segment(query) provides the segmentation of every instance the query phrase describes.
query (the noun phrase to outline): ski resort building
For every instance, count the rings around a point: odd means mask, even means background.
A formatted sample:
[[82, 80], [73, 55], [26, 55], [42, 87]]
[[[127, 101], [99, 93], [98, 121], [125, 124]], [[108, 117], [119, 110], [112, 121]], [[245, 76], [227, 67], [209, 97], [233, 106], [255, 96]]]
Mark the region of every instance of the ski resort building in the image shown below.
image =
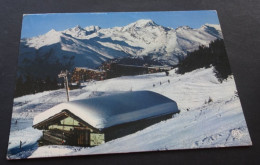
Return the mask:
[[101, 68], [106, 71], [107, 75], [107, 78], [113, 78], [123, 76], [128, 76], [139, 75], [155, 73], [160, 72], [164, 72], [168, 71], [172, 69], [171, 67], [159, 66], [150, 67], [143, 65], [145, 66], [134, 65], [130, 65], [115, 63], [111, 62], [113, 63], [104, 63]]
[[78, 83], [82, 81], [95, 80], [102, 80], [106, 79], [107, 75], [106, 77], [106, 72], [92, 69], [84, 67], [75, 67], [72, 73], [71, 81], [74, 83]]
[[43, 130], [43, 135], [39, 143], [48, 144], [61, 144], [81, 146], [95, 146], [103, 143], [135, 132], [143, 129], [151, 125], [172, 117], [172, 114], [179, 112], [176, 102], [166, 97], [154, 92], [148, 91], [135, 91], [131, 92], [127, 92], [98, 97], [72, 101], [70, 102], [62, 103], [34, 117], [33, 127], [38, 129]]

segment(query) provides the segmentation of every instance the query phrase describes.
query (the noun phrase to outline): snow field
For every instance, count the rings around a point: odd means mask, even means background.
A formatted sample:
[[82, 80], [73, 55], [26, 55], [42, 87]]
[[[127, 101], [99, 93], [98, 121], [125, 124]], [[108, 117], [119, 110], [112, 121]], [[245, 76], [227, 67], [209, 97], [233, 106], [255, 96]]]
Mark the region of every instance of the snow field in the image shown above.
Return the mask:
[[[180, 149], [205, 148], [235, 146], [241, 145], [242, 146], [251, 145], [251, 142], [241, 108], [239, 105], [239, 99], [234, 97], [227, 102], [223, 101], [215, 103], [211, 103], [207, 106], [190, 111], [187, 111], [174, 116], [174, 118], [159, 123], [130, 135], [111, 141], [99, 146], [91, 148], [83, 148], [75, 152], [71, 146], [60, 146], [57, 148], [61, 151], [65, 150], [68, 151], [71, 147], [71, 152], [67, 152], [67, 155], [83, 155], [96, 154], [117, 153], [148, 151], [150, 151]], [[44, 153], [52, 152], [52, 146], [44, 146], [37, 149], [30, 158], [42, 157]], [[60, 156], [54, 153], [54, 155], [46, 154], [52, 156]], [[57, 149], [56, 145], [54, 149]]]
[[[235, 96], [236, 89], [234, 80], [232, 76], [220, 84], [214, 75], [213, 68], [206, 69], [202, 68], [183, 75], [176, 74], [174, 70], [170, 71], [170, 75], [166, 77], [165, 73], [159, 73], [135, 76], [127, 76], [106, 80], [86, 83], [86, 88], [70, 91], [71, 100], [83, 99], [84, 98], [100, 96], [127, 91], [150, 90], [161, 94], [173, 100], [177, 103], [180, 110], [180, 114], [175, 114], [173, 118], [156, 124], [135, 133], [106, 143], [92, 148], [77, 148], [70, 146], [43, 146], [38, 148], [29, 158], [73, 155], [130, 152], [182, 149], [201, 148], [252, 145], [243, 114], [239, 98]], [[65, 92], [58, 91], [51, 91], [42, 97], [43, 100], [47, 95], [49, 99], [56, 97], [62, 99], [56, 105], [64, 101], [66, 96]], [[42, 108], [42, 105], [36, 105], [31, 116], [35, 115], [43, 110], [37, 112], [38, 106]], [[45, 107], [47, 109], [55, 105], [47, 103]], [[29, 106], [33, 99], [27, 103]], [[210, 97], [213, 102], [208, 102]], [[22, 98], [18, 98], [14, 101], [20, 100]], [[35, 135], [35, 141], [38, 139]]]

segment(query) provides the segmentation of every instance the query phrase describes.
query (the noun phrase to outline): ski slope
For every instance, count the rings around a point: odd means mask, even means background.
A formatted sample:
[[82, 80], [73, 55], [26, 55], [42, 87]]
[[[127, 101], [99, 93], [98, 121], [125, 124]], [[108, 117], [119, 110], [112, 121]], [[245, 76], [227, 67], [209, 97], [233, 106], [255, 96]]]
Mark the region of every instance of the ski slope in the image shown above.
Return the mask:
[[[202, 68], [183, 75], [176, 74], [173, 69], [167, 77], [164, 73], [159, 73], [135, 76], [127, 76], [106, 80], [86, 83], [83, 89], [74, 90], [70, 92], [71, 100], [75, 100], [92, 97], [103, 96], [115, 93], [120, 93], [124, 91], [129, 91], [150, 90], [161, 94], [175, 101], [180, 109], [180, 113], [173, 116], [173, 118], [158, 123], [135, 133], [106, 143], [92, 148], [50, 145], [37, 148], [33, 151], [22, 158], [29, 157], [29, 158], [77, 155], [112, 153], [150, 151], [184, 149], [235, 146], [246, 146], [252, 144], [244, 117], [239, 98], [236, 95], [236, 89], [234, 80], [231, 75], [227, 80], [220, 83], [214, 75], [213, 68], [206, 69]], [[26, 96], [15, 99], [13, 116], [19, 119], [19, 114], [23, 114], [23, 119], [30, 119], [37, 114], [65, 101], [66, 97], [65, 91], [61, 90], [53, 91], [40, 93], [33, 96]], [[13, 144], [15, 130], [11, 132], [9, 143]], [[17, 153], [8, 157], [14, 159], [23, 157]], [[31, 107], [30, 111], [25, 111], [26, 107]], [[35, 136], [35, 143], [39, 137]], [[26, 128], [19, 131], [25, 132]], [[37, 104], [38, 101], [45, 104]], [[23, 105], [19, 105], [22, 101]]]

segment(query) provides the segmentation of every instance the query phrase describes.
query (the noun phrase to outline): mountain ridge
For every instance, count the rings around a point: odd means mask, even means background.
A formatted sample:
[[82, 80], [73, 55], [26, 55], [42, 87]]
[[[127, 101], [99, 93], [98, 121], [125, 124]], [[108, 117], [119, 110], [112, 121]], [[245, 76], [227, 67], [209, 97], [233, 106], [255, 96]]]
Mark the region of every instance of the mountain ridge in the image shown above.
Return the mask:
[[19, 62], [19, 66], [21, 74], [30, 74], [30, 66], [35, 65], [34, 67], [37, 67], [36, 59], [47, 60], [46, 65], [56, 63], [61, 66], [57, 70], [65, 67], [70, 62], [70, 67], [66, 69], [71, 69], [76, 66], [83, 67], [96, 68], [106, 61], [111, 59], [129, 57], [149, 57], [150, 59], [157, 60], [167, 65], [177, 65], [181, 59], [185, 58], [188, 52], [196, 50], [201, 45], [207, 45], [212, 41], [223, 37], [219, 25], [206, 24], [201, 26], [200, 28], [194, 29], [187, 26], [182, 26], [175, 29], [166, 27], [156, 24], [153, 20], [147, 19], [142, 19], [122, 27], [116, 27], [103, 29], [97, 26], [88, 26], [83, 28], [79, 25], [62, 31], [57, 31], [53, 29], [46, 33], [35, 37], [25, 39], [21, 39]]

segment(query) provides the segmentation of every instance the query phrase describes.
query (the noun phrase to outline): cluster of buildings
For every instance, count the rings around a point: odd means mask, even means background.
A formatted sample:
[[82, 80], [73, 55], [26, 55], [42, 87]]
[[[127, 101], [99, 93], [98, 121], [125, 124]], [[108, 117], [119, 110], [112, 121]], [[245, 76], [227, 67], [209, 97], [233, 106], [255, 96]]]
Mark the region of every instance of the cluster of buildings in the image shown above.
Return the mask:
[[107, 79], [112, 78], [123, 76], [138, 75], [154, 73], [161, 72], [167, 72], [171, 69], [173, 69], [171, 67], [157, 66], [153, 67], [143, 66], [129, 65], [114, 63], [107, 63], [103, 65], [102, 65], [99, 70], [91, 69], [84, 67], [75, 67], [72, 73], [71, 80], [72, 83], [76, 83], [85, 82], [90, 80], [94, 80], [98, 81]]
[[91, 69], [84, 67], [75, 67], [72, 73], [71, 80], [71, 82], [76, 83], [84, 82], [90, 80], [98, 80], [96, 81], [107, 79], [107, 73], [104, 71], [97, 70]]

